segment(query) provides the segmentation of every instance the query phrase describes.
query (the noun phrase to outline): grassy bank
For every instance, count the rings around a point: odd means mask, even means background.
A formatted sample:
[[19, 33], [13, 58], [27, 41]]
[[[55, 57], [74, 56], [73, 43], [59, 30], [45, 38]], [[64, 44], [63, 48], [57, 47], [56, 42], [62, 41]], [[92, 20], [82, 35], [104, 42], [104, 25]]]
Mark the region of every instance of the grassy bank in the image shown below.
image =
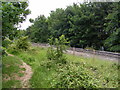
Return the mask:
[[[117, 63], [110, 61], [99, 60], [94, 58], [86, 58], [78, 56], [74, 56], [72, 55], [66, 54], [67, 62], [66, 64], [56, 63], [56, 62], [51, 60], [47, 60], [46, 53], [47, 52], [46, 48], [34, 47], [32, 50], [24, 52], [20, 52], [20, 53], [16, 55], [18, 57], [28, 64], [29, 65], [30, 65], [33, 71], [33, 74], [31, 79], [30, 80], [31, 88], [44, 88], [59, 87], [57, 88], [66, 87], [72, 88], [79, 87], [81, 84], [81, 87], [96, 88], [114, 88], [118, 87], [118, 68], [119, 68]], [[7, 58], [11, 58], [11, 59], [16, 62], [20, 61], [10, 56], [3, 58], [3, 61], [6, 65], [7, 63]], [[9, 73], [12, 73], [10, 70], [13, 68], [11, 68], [7, 69], [5, 66], [3, 70], [6, 71], [5, 73], [9, 75]], [[5, 82], [4, 87], [7, 86], [8, 86]], [[17, 69], [17, 67], [12, 67], [15, 68]], [[9, 69], [10, 72], [7, 72]], [[12, 64], [14, 63], [8, 62]], [[18, 69], [17, 71], [19, 71]]]
[[22, 87], [21, 84], [20, 80], [17, 80], [16, 77], [20, 77], [24, 75], [23, 74], [21, 71], [23, 71], [23, 68], [20, 68], [20, 67], [22, 64], [21, 60], [14, 56], [4, 56], [2, 60], [3, 64], [2, 71], [2, 77], [3, 81], [2, 84], [2, 88], [21, 88]]

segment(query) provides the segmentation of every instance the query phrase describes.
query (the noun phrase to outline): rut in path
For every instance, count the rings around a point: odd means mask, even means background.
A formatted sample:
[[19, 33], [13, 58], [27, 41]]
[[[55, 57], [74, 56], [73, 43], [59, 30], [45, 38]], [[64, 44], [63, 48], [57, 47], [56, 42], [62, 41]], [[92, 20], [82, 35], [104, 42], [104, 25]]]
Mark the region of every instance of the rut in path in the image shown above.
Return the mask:
[[[25, 68], [24, 75], [25, 76], [20, 77], [16, 76], [16, 80], [20, 80], [21, 82], [22, 88], [30, 88], [30, 86], [29, 81], [32, 76], [33, 73], [31, 67], [24, 62], [23, 61], [24, 60], [20, 60], [22, 61], [22, 65], [21, 64], [20, 68]], [[13, 56], [15, 55], [9, 54], [7, 55], [12, 56]]]

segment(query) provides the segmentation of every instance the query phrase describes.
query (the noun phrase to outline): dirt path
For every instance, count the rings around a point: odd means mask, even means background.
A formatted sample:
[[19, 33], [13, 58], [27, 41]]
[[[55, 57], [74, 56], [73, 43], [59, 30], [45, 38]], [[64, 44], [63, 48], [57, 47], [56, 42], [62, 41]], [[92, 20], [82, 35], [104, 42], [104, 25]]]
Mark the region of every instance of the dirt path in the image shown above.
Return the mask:
[[[21, 68], [25, 68], [25, 71], [20, 71], [25, 74], [21, 77], [20, 77], [16, 75], [15, 76], [16, 80], [20, 80], [21, 82], [22, 88], [30, 88], [30, 84], [29, 81], [32, 76], [33, 73], [31, 67], [24, 62], [22, 61], [24, 60], [21, 60], [22, 64], [20, 67]], [[7, 55], [12, 56], [13, 56], [15, 55], [9, 54]]]
[[33, 73], [31, 67], [24, 62], [22, 60], [23, 66], [22, 64], [21, 68], [25, 68], [24, 75], [24, 76], [19, 78], [20, 81], [21, 79], [22, 88], [30, 88], [30, 86], [29, 81], [32, 76]]

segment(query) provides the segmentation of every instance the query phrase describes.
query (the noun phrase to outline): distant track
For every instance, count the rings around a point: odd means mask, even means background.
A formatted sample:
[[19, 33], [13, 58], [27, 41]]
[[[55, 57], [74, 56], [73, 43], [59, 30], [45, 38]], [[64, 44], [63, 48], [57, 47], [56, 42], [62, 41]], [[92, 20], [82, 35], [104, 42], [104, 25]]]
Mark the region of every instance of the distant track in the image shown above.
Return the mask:
[[[105, 51], [93, 50], [87, 50], [80, 48], [69, 48], [67, 51], [67, 53], [79, 56], [82, 56], [87, 58], [94, 57], [92, 58], [97, 58], [101, 60], [108, 60], [112, 61], [119, 62], [120, 58], [120, 53], [109, 52]], [[43, 48], [48, 47], [50, 46], [47, 44], [35, 43], [31, 44], [34, 46], [35, 46], [45, 47]]]

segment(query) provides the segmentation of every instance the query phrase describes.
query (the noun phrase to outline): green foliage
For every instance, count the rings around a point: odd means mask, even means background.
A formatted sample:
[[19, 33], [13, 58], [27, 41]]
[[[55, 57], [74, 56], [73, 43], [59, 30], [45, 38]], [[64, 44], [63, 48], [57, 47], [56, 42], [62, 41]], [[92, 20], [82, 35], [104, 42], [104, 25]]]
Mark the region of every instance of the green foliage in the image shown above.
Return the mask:
[[52, 86], [50, 87], [61, 88], [82, 88], [80, 89], [86, 88], [90, 88], [88, 89], [92, 88], [96, 88], [97, 87], [98, 89], [98, 86], [95, 82], [93, 78], [91, 77], [86, 69], [87, 68], [85, 68], [81, 65], [79, 64], [81, 63], [67, 63], [67, 64], [63, 66], [61, 64], [59, 67], [57, 71], [57, 73], [52, 81], [51, 80]]
[[30, 42], [28, 42], [28, 37], [26, 36], [24, 37], [20, 37], [16, 42], [16, 47], [19, 49], [28, 50], [30, 47]]
[[21, 68], [19, 67], [22, 63], [21, 60], [16, 57], [12, 56], [3, 56], [2, 61], [2, 65], [3, 63], [2, 68], [2, 80], [3, 78], [2, 83], [2, 88], [15, 88], [13, 87], [21, 88], [21, 82], [19, 80], [15, 80], [15, 76], [14, 75], [18, 76], [16, 75], [20, 74], [21, 70]]
[[35, 61], [36, 59], [35, 58], [31, 56], [27, 56], [27, 57], [21, 59], [25, 59], [23, 60], [26, 61], [28, 65], [32, 66], [32, 65]]
[[3, 42], [2, 41], [2, 46], [7, 48], [9, 45], [10, 44], [13, 42], [8, 38], [5, 38]]
[[119, 46], [120, 42], [119, 38], [120, 34], [120, 28], [118, 29], [111, 34], [110, 37], [108, 37], [105, 41], [105, 43], [104, 43], [107, 48], [109, 51], [113, 51], [120, 52], [120, 44]]
[[[65, 36], [70, 42], [70, 46], [75, 47], [85, 48], [86, 46], [91, 47], [94, 49], [101, 50], [101, 47], [104, 47], [104, 50], [113, 51], [119, 52], [118, 48], [119, 42], [117, 43], [112, 42], [110, 47], [109, 44], [105, 44], [106, 42], [110, 43], [111, 40], [108, 40], [109, 38], [114, 39], [114, 36], [116, 35], [112, 35], [112, 34], [117, 32], [117, 28], [119, 31], [119, 18], [120, 14], [119, 10], [120, 6], [119, 2], [105, 2], [107, 3], [99, 2], [92, 2], [94, 3], [89, 2], [91, 3], [76, 4], [70, 5], [72, 6], [67, 6], [67, 8], [65, 9], [59, 8], [54, 11], [51, 11], [50, 15], [48, 18], [44, 18], [44, 16], [38, 16], [32, 26], [30, 26], [27, 30], [27, 35], [35, 42], [48, 42], [47, 39], [51, 36], [55, 38], [57, 38], [62, 35], [66, 35]], [[118, 37], [118, 34], [114, 41], [118, 41], [119, 37], [120, 39], [120, 34]], [[114, 47], [115, 49], [113, 49]]]
[[0, 49], [2, 53], [2, 56], [7, 56], [9, 54], [5, 51], [7, 51], [6, 48], [3, 47]]
[[[66, 59], [67, 63], [65, 64], [61, 63], [57, 63], [53, 60], [48, 60], [46, 56], [47, 50], [46, 48], [34, 47], [34, 50], [30, 50], [25, 52], [20, 52], [17, 56], [22, 59], [22, 60], [28, 64], [30, 64], [33, 71], [33, 74], [30, 80], [31, 89], [32, 88], [63, 88], [68, 87], [72, 88], [77, 87], [82, 89], [86, 87], [87, 89], [110, 88], [116, 88], [119, 86], [118, 81], [119, 81], [119, 77], [118, 72], [120, 68], [120, 65], [119, 65], [113, 61], [102, 60], [97, 58], [87, 58], [79, 56], [75, 56], [67, 54], [66, 53], [67, 61]], [[30, 63], [29, 61], [29, 57], [30, 58], [32, 59]], [[63, 84], [64, 82], [65, 86]]]
[[[64, 62], [66, 58], [65, 58], [64, 54], [64, 50], [65, 52], [67, 47], [66, 48], [66, 44], [68, 44], [67, 40], [66, 40], [64, 35], [61, 35], [58, 40], [56, 37], [55, 39], [53, 38], [49, 39], [49, 41], [50, 47], [48, 49], [47, 58], [51, 60], [57, 60], [59, 63], [59, 61]], [[54, 44], [55, 48], [53, 46]]]
[[[39, 16], [34, 20], [34, 21], [33, 25], [27, 28], [26, 36], [27, 35], [28, 35], [30, 39], [34, 42], [39, 42], [43, 43], [47, 42], [47, 41], [49, 37], [50, 33], [48, 29], [48, 23], [46, 17], [43, 15]], [[33, 22], [33, 19], [30, 19], [30, 22]]]
[[109, 33], [109, 37], [106, 39], [104, 44], [107, 49], [107, 50], [112, 51], [120, 52], [120, 45], [119, 47], [120, 42], [119, 37], [120, 39], [120, 26], [119, 28], [120, 19], [118, 18], [120, 15], [120, 10], [119, 12], [120, 6], [120, 2], [116, 3], [113, 3], [113, 7], [114, 5], [113, 10], [111, 14], [110, 12], [106, 18], [107, 21], [108, 19], [108, 22], [104, 24], [106, 24], [106, 29], [104, 29], [108, 32], [106, 33]]
[[32, 23], [34, 23], [34, 20], [30, 18], [29, 21]]
[[5, 37], [11, 38], [9, 39], [12, 39], [18, 35], [16, 31], [17, 31], [17, 27], [16, 27], [18, 24], [23, 22], [24, 20], [25, 22], [26, 17], [30, 12], [28, 8], [27, 10], [28, 4], [28, 2], [2, 2], [2, 7], [0, 8], [2, 11], [2, 38], [4, 41]]
[[[3, 58], [3, 74], [7, 74], [7, 75], [11, 76], [12, 73], [14, 73], [18, 72], [19, 68], [20, 69], [18, 65], [22, 64], [21, 60], [20, 62], [19, 59], [16, 58], [11, 56], [6, 56], [4, 57]], [[7, 65], [8, 65], [8, 66], [7, 67]]]
[[20, 81], [16, 80], [10, 80], [6, 82], [3, 82], [2, 84], [2, 88], [15, 88], [13, 87], [21, 88], [21, 84]]
[[26, 36], [24, 36], [17, 39], [14, 39], [12, 44], [10, 44], [8, 48], [8, 52], [13, 53], [15, 53], [13, 54], [20, 52], [18, 51], [25, 50], [23, 51], [29, 50], [31, 45], [29, 41], [28, 42], [28, 37]]

